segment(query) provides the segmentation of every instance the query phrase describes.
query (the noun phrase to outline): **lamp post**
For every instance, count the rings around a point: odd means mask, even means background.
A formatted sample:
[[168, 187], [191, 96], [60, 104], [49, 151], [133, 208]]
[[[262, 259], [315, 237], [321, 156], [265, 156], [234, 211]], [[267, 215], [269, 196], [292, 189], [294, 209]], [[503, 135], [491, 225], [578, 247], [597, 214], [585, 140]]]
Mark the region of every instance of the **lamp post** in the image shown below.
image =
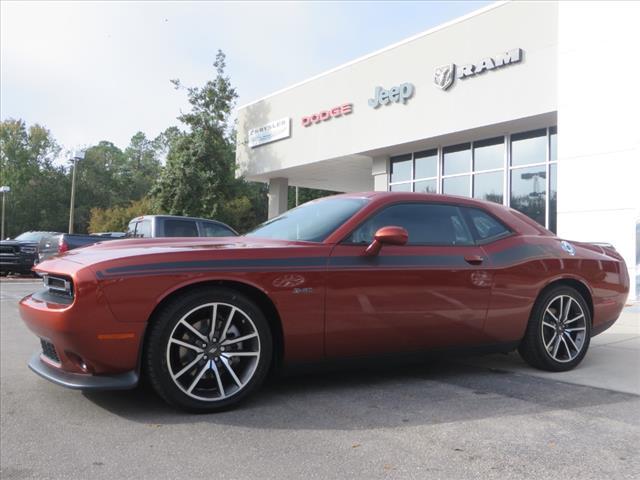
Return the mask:
[[2, 186], [0, 187], [0, 191], [2, 194], [2, 202], [1, 225], [1, 229], [0, 240], [3, 240], [5, 238], [4, 235], [5, 229], [4, 231], [5, 221], [5, 202], [6, 194], [10, 192], [11, 190], [9, 186]]
[[75, 151], [72, 158], [73, 164], [72, 180], [71, 193], [70, 210], [69, 221], [69, 225], [68, 229], [69, 233], [73, 233], [74, 210], [75, 196], [76, 170], [77, 166], [77, 162], [84, 159], [85, 153], [84, 151]]

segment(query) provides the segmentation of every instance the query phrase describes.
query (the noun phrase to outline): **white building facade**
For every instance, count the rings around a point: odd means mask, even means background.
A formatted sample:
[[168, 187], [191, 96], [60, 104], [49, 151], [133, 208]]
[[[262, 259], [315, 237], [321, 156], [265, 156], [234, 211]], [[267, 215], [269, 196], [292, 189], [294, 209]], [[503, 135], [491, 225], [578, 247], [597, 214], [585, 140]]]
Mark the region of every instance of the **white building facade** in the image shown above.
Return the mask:
[[272, 217], [286, 210], [289, 185], [345, 192], [376, 190], [431, 192], [469, 196], [505, 204], [526, 214], [565, 239], [612, 243], [626, 260], [632, 282], [631, 300], [636, 298], [639, 278], [640, 170], [640, 67], [636, 59], [640, 41], [640, 3], [586, 2], [500, 2], [238, 108], [237, 165], [247, 180], [269, 182], [269, 213]]

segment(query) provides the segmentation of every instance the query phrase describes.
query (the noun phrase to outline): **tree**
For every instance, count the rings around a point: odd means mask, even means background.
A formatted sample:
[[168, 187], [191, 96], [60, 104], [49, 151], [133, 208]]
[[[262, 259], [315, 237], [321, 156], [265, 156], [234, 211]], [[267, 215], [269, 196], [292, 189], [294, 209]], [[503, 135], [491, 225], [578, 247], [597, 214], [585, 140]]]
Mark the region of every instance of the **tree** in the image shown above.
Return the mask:
[[150, 197], [146, 197], [139, 200], [132, 201], [127, 205], [108, 208], [92, 208], [88, 229], [89, 233], [110, 232], [122, 232], [126, 231], [129, 221], [134, 218], [143, 215], [148, 215], [162, 213], [157, 211], [153, 201]]
[[24, 120], [8, 119], [0, 122], [0, 184], [11, 186], [11, 191], [7, 196], [5, 227], [6, 236], [14, 236], [28, 230], [45, 230], [64, 231], [68, 210], [63, 207], [68, 196], [69, 182], [64, 167], [54, 165], [53, 160], [61, 151], [48, 129], [36, 124], [27, 128]]
[[266, 195], [264, 187], [250, 185], [242, 179], [235, 179], [235, 151], [233, 130], [229, 120], [237, 95], [225, 71], [225, 55], [219, 50], [214, 63], [215, 77], [202, 87], [184, 87], [179, 80], [171, 81], [176, 88], [186, 90], [191, 109], [177, 118], [189, 129], [179, 134], [175, 132], [169, 143], [166, 165], [153, 192], [161, 209], [171, 214], [197, 216], [222, 220], [242, 232], [263, 220], [262, 211], [266, 212]]

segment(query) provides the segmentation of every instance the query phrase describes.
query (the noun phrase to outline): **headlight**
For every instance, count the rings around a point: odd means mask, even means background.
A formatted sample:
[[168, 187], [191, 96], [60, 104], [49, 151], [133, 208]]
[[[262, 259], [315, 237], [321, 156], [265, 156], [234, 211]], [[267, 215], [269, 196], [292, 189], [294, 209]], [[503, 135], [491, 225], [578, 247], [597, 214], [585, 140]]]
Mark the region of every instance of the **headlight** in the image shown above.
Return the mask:
[[65, 277], [52, 275], [48, 274], [43, 274], [43, 282], [45, 287], [50, 293], [58, 295], [63, 295], [69, 297], [73, 297], [73, 284], [71, 279]]
[[22, 253], [32, 254], [36, 252], [36, 247], [24, 246], [20, 248]]

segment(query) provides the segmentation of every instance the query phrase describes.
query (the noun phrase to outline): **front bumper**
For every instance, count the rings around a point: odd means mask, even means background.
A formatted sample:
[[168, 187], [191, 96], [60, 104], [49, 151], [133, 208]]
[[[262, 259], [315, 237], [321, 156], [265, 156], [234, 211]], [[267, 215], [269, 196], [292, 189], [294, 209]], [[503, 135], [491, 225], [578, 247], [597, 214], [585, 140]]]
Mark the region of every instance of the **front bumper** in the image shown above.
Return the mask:
[[27, 327], [47, 346], [46, 353], [30, 360], [29, 367], [39, 375], [63, 386], [86, 389], [131, 388], [137, 383], [140, 353], [145, 326], [145, 322], [125, 322], [116, 319], [95, 281], [89, 276], [91, 272], [59, 273], [74, 278], [74, 296], [70, 298], [52, 294], [43, 289], [25, 297], [19, 303], [20, 314]]
[[52, 366], [42, 360], [40, 352], [36, 352], [31, 358], [28, 365], [31, 370], [43, 378], [63, 387], [74, 389], [87, 390], [123, 390], [135, 388], [139, 380], [139, 376], [135, 371], [131, 371], [117, 374], [107, 375], [98, 375], [84, 374], [68, 372]]

